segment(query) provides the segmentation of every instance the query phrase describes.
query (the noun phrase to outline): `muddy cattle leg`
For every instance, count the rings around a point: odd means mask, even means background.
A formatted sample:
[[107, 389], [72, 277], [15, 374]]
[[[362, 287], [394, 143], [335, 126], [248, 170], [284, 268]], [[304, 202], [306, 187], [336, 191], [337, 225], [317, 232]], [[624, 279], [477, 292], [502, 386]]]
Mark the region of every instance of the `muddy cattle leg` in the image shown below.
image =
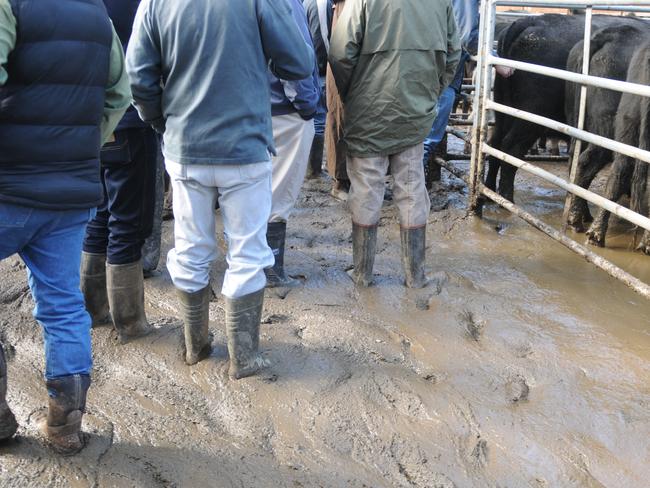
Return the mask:
[[488, 169], [485, 181], [485, 185], [490, 189], [496, 191], [497, 180], [497, 176], [501, 165], [501, 162], [496, 158], [490, 156], [488, 159]]
[[[539, 127], [534, 124], [524, 123], [518, 123], [513, 125], [502, 143], [502, 151], [520, 159], [526, 154], [531, 146], [537, 140], [540, 131]], [[501, 173], [499, 181], [499, 194], [511, 201], [514, 201], [514, 182], [517, 169], [509, 164], [501, 164]]]
[[[606, 198], [612, 201], [617, 202], [623, 195], [629, 191], [629, 183], [634, 167], [633, 160], [627, 157], [618, 154], [608, 180], [605, 195]], [[601, 208], [596, 218], [587, 232], [588, 241], [592, 244], [604, 247], [610, 214], [611, 213]]]
[[[598, 172], [610, 162], [611, 152], [605, 149], [595, 145], [589, 145], [580, 155], [577, 165], [575, 183], [583, 188], [588, 189]], [[583, 199], [571, 195], [569, 198], [569, 205], [570, 209], [567, 219], [567, 224], [577, 232], [584, 232], [586, 229], [585, 224], [589, 222], [593, 221], [587, 202]]]

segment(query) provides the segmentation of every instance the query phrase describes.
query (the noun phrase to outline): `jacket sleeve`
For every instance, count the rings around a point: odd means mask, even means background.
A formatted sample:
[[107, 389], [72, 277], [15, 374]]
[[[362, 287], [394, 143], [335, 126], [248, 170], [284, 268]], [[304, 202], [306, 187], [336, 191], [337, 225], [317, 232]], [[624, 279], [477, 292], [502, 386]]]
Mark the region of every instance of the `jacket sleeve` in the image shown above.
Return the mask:
[[17, 35], [17, 31], [16, 20], [8, 0], [0, 0], [0, 86], [4, 85], [8, 79], [8, 75], [5, 69], [5, 64], [7, 63], [9, 55], [13, 50], [15, 46]]
[[109, 81], [105, 93], [105, 100], [101, 127], [102, 143], [105, 143], [113, 132], [131, 103], [131, 92], [125, 66], [124, 54], [120, 40], [113, 26], [113, 31], [112, 44], [110, 56]]
[[333, 75], [342, 100], [346, 99], [354, 71], [360, 56], [366, 20], [365, 15], [365, 0], [347, 0], [343, 11], [338, 19], [331, 35], [329, 60]]
[[276, 77], [286, 80], [298, 80], [303, 79], [311, 75], [315, 57], [312, 48], [306, 44], [298, 27], [294, 21], [289, 7], [285, 0], [258, 0], [258, 21], [262, 43], [266, 58], [270, 61], [269, 68]]
[[145, 0], [140, 3], [134, 22], [131, 38], [127, 49], [126, 62], [126, 68], [130, 80], [135, 106], [142, 120], [150, 125], [160, 133], [164, 133], [165, 127], [165, 121], [162, 109], [162, 75], [160, 47], [156, 41], [158, 39], [155, 21], [150, 0]]
[[447, 12], [448, 25], [447, 28], [447, 49], [446, 66], [444, 75], [441, 79], [441, 85], [443, 89], [449, 86], [453, 80], [461, 57], [461, 43], [457, 25], [451, 5], [449, 5]]

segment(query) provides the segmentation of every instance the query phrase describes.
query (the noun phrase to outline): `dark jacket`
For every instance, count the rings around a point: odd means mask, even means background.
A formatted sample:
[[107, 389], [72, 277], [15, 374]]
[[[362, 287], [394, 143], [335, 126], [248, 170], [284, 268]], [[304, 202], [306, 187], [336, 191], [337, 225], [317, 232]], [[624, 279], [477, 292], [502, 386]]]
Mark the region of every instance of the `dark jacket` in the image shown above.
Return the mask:
[[[125, 52], [126, 52], [129, 40], [131, 36], [134, 19], [141, 0], [103, 0], [109, 16], [113, 23], [115, 30], [119, 37]], [[145, 128], [149, 126], [142, 121], [139, 116], [135, 107], [130, 106], [116, 129], [117, 130], [136, 128]]]
[[333, 6], [332, 0], [326, 0], [326, 12], [325, 19], [328, 35], [324, 37], [321, 27], [321, 19], [318, 10], [318, 0], [304, 0], [303, 3], [307, 16], [309, 24], [309, 29], [311, 33], [319, 70], [319, 74], [324, 80], [327, 70], [329, 38], [332, 28]]
[[[314, 62], [314, 67], [311, 75], [304, 79], [296, 81], [281, 80], [269, 71], [268, 75], [271, 89], [271, 104], [273, 116], [284, 115], [297, 112], [303, 119], [308, 120], [313, 118], [317, 110], [321, 95], [318, 67]], [[294, 20], [300, 29], [305, 42], [313, 52], [313, 46], [305, 12], [299, 0], [289, 0]]]
[[28, 206], [57, 209], [82, 209], [97, 206], [103, 198], [99, 169], [99, 156], [101, 141], [101, 127], [109, 69], [112, 40], [112, 28], [102, 0], [11, 0], [11, 7], [17, 23], [17, 41], [7, 63], [8, 81], [0, 90], [0, 200]]

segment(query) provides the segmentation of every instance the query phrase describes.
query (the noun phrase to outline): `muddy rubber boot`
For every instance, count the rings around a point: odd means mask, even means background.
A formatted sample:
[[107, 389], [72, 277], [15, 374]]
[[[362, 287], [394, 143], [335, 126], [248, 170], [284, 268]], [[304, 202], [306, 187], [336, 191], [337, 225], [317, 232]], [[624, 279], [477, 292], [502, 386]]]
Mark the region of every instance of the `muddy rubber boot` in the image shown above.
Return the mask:
[[206, 358], [210, 355], [212, 348], [209, 332], [209, 305], [211, 293], [211, 289], [208, 285], [204, 289], [191, 293], [176, 289], [179, 297], [184, 325], [185, 362], [189, 365], [193, 365]]
[[0, 343], [0, 441], [6, 440], [12, 437], [15, 433], [17, 431], [18, 425], [14, 415], [10, 409], [6, 401], [7, 383], [7, 370], [5, 357], [2, 345]]
[[373, 269], [376, 251], [377, 231], [377, 226], [361, 226], [353, 223], [353, 230], [352, 234], [353, 246], [353, 260], [354, 268], [348, 273], [357, 286], [368, 287], [372, 284]]
[[286, 235], [286, 222], [273, 222], [268, 224], [267, 233], [267, 242], [273, 253], [275, 260], [273, 267], [264, 269], [267, 281], [266, 288], [284, 287], [293, 287], [298, 285], [298, 281], [286, 276], [284, 268], [284, 259]]
[[405, 277], [405, 285], [409, 288], [422, 288], [426, 286], [428, 281], [425, 275], [425, 256], [426, 226], [413, 229], [400, 228], [401, 242], [402, 264], [404, 269]]
[[85, 410], [87, 392], [90, 385], [90, 379], [88, 375], [75, 374], [46, 381], [49, 399], [49, 404], [45, 430], [48, 439], [54, 450], [63, 455], [71, 455], [80, 451], [84, 445], [81, 433], [82, 416]]
[[324, 135], [315, 135], [312, 144], [309, 159], [309, 164], [307, 174], [307, 179], [315, 179], [321, 176], [322, 170], [323, 157], [324, 143]]
[[84, 296], [85, 306], [87, 311], [91, 317], [93, 327], [112, 324], [110, 315], [106, 281], [106, 254], [94, 254], [82, 252], [81, 258], [80, 275], [80, 288]]
[[239, 298], [233, 299], [225, 298], [226, 327], [230, 360], [229, 376], [233, 379], [241, 379], [252, 375], [270, 364], [259, 353], [259, 338], [260, 324], [263, 305], [264, 289]]
[[141, 262], [137, 262], [123, 265], [107, 264], [107, 286], [109, 302], [114, 325], [121, 343], [123, 344], [134, 338], [141, 337], [150, 333], [152, 329], [147, 320], [144, 309], [144, 291], [143, 274]]

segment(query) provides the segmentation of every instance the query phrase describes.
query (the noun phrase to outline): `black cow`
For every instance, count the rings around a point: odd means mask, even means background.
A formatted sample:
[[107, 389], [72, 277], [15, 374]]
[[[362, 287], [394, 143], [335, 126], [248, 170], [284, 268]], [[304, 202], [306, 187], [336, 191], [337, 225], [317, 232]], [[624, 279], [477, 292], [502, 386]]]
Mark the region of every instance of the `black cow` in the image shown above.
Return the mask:
[[[545, 14], [540, 16], [530, 17], [514, 22], [499, 40], [498, 55], [502, 57], [565, 70], [570, 51], [584, 36], [584, 15]], [[566, 121], [565, 114], [565, 81], [519, 70], [507, 78], [496, 76], [494, 88], [494, 97], [497, 102], [562, 122]], [[541, 126], [505, 115], [497, 112], [494, 131], [489, 144], [520, 159], [524, 156], [537, 139], [555, 133]], [[495, 158], [489, 158], [490, 163], [485, 185], [492, 189], [496, 189], [499, 170], [501, 170], [498, 191], [503, 197], [513, 200], [516, 168], [507, 164], [502, 164]], [[610, 25], [627, 24], [637, 24], [644, 21], [633, 18], [597, 15], [593, 17], [593, 29], [599, 29]]]
[[[605, 196], [612, 201], [617, 201], [626, 194], [630, 195], [630, 206], [632, 210], [647, 216], [649, 208], [648, 195], [648, 163], [625, 156], [621, 154], [616, 154], [610, 175], [608, 179]], [[634, 95], [622, 94], [615, 120], [615, 137], [618, 141], [650, 151], [650, 99]], [[637, 49], [631, 60], [627, 76], [627, 81], [650, 86], [650, 41]], [[601, 209], [587, 234], [590, 242], [604, 247], [610, 213]], [[639, 247], [645, 254], [650, 254], [650, 232], [645, 231]]]
[[[650, 22], [634, 22], [638, 25], [627, 24], [608, 27], [598, 30], [591, 36], [590, 75], [617, 80], [626, 80], [631, 58], [639, 46], [650, 40]], [[591, 87], [588, 90], [584, 129], [588, 131], [610, 139], [615, 137], [615, 118], [622, 94], [617, 91]], [[584, 142], [579, 157], [576, 170], [576, 183], [584, 188], [588, 188], [600, 170], [612, 161], [612, 152], [597, 145], [588, 144]], [[586, 223], [592, 220], [586, 201], [572, 196], [567, 224], [579, 232], [584, 232]], [[580, 93], [580, 86], [567, 81], [566, 88], [566, 114], [567, 124], [578, 126], [578, 117]], [[569, 55], [566, 69], [576, 72], [582, 72], [583, 54], [583, 41], [574, 46]]]

